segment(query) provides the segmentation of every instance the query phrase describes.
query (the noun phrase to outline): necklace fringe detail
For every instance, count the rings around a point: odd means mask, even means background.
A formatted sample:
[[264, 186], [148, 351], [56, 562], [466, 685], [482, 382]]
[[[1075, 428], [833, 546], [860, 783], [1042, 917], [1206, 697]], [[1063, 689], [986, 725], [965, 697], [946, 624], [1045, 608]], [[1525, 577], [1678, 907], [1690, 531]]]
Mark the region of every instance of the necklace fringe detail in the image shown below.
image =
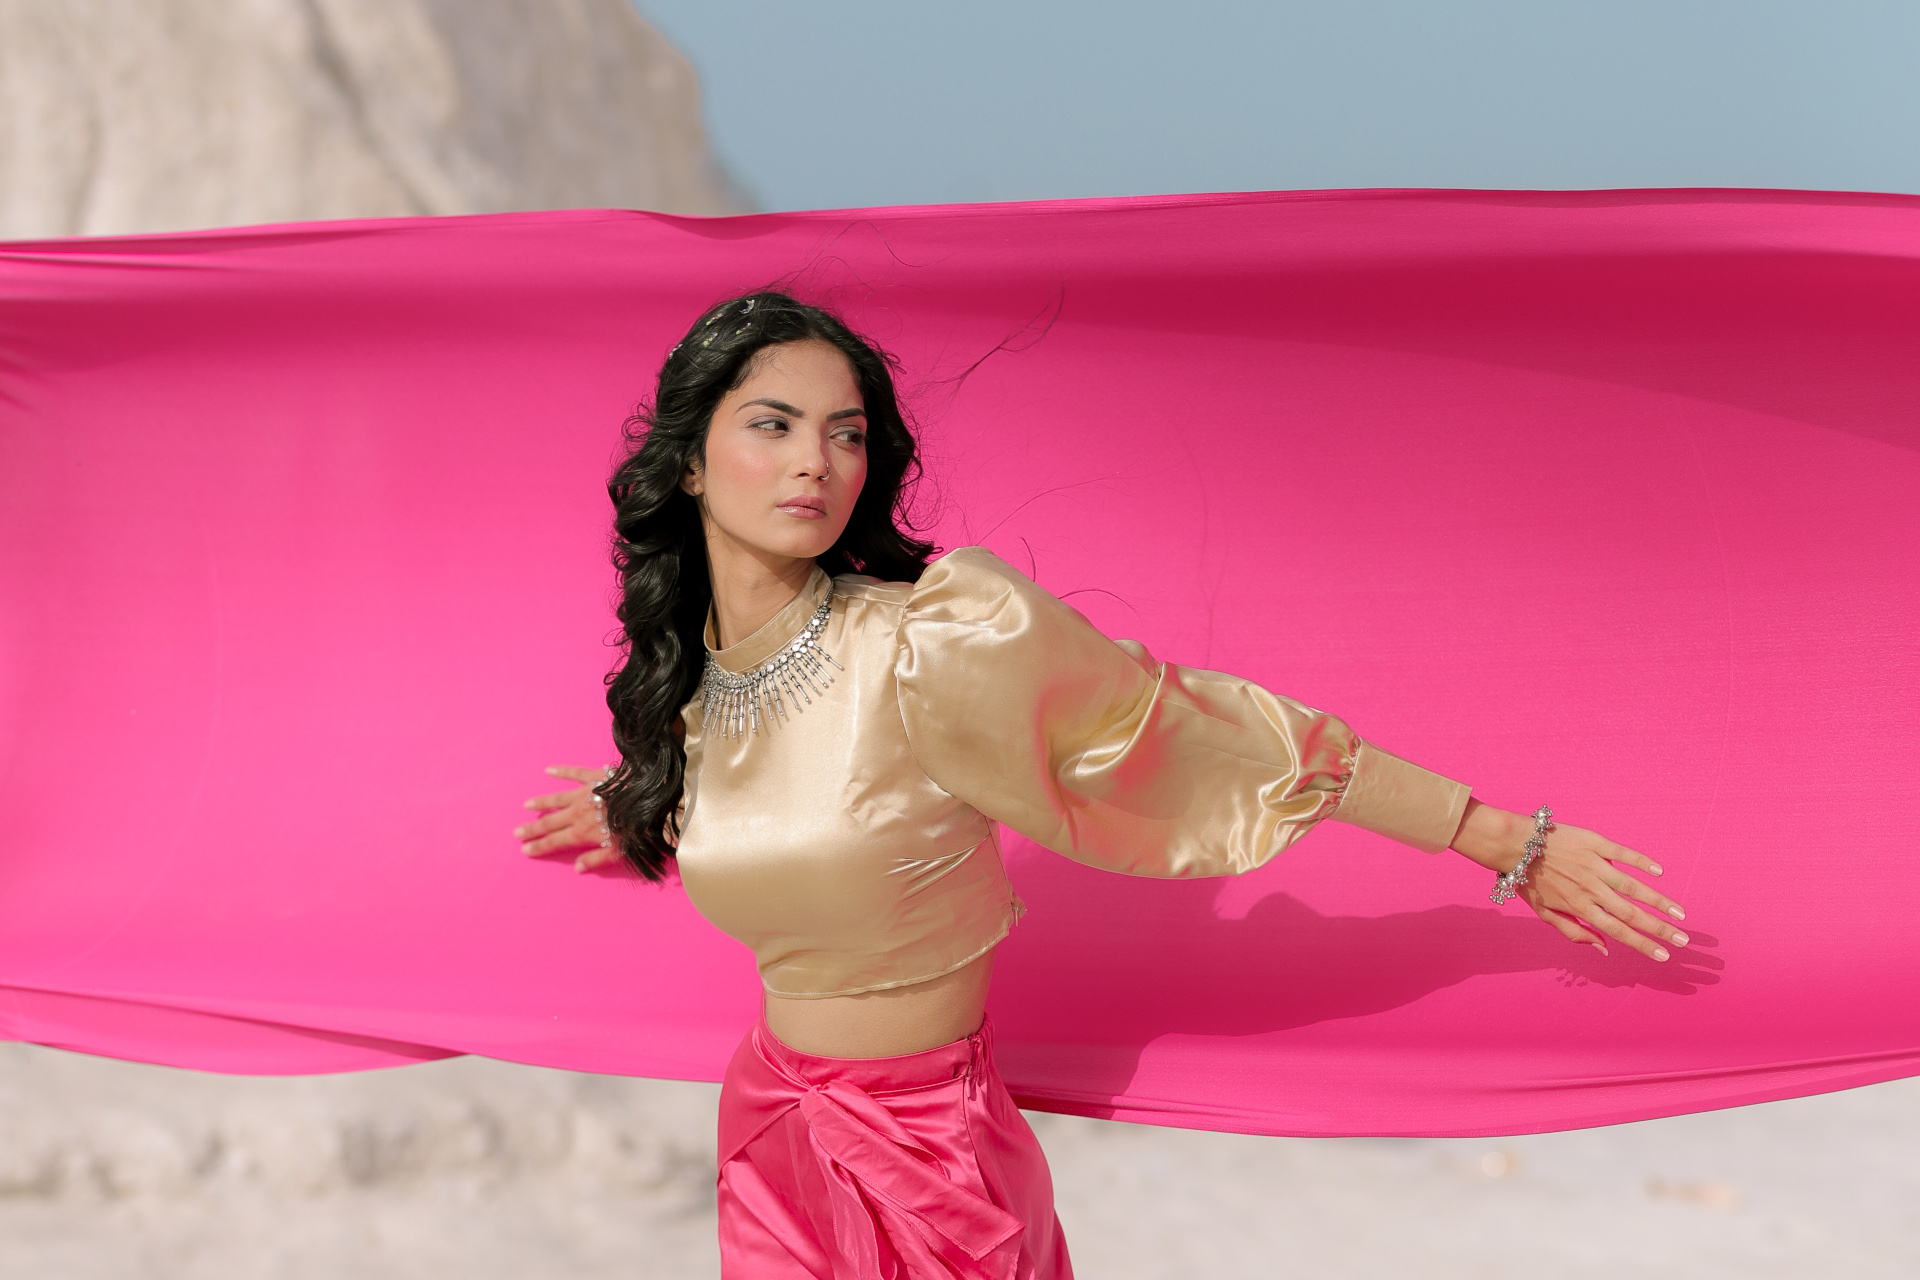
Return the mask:
[[773, 654], [746, 672], [726, 672], [708, 652], [702, 682], [702, 727], [724, 738], [740, 737], [787, 718], [789, 705], [796, 713], [834, 682], [831, 670], [845, 669], [817, 643], [829, 619], [833, 592], [831, 587], [800, 632]]

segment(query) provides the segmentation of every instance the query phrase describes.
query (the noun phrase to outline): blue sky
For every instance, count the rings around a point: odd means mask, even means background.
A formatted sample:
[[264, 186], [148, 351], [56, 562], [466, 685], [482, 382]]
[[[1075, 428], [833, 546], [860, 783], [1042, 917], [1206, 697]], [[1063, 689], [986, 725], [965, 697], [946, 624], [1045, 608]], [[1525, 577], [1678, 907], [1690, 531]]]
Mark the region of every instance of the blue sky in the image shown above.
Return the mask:
[[764, 209], [782, 209], [1199, 191], [1385, 186], [1560, 188], [1716, 185], [1920, 191], [1920, 2], [1649, 0], [1351, 0], [1163, 3], [978, 0], [940, 4], [867, 0], [637, 0], [640, 10], [690, 58], [701, 77], [707, 123], [718, 154]]

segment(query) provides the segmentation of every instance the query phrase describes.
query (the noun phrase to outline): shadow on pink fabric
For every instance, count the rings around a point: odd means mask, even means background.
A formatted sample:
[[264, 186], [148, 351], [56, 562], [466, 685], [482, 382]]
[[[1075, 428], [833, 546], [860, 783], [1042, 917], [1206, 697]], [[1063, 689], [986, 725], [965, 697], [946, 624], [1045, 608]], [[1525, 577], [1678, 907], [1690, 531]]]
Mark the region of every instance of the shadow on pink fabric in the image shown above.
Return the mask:
[[508, 833], [548, 764], [610, 758], [600, 680], [612, 662], [605, 481], [625, 418], [690, 320], [715, 299], [774, 280], [835, 307], [896, 354], [927, 445], [937, 540], [988, 545], [1101, 625], [1172, 661], [1234, 672], [1348, 719], [1364, 736], [1522, 812], [1540, 804], [1661, 860], [1695, 943], [1666, 963], [1572, 947], [1517, 903], [1491, 907], [1483, 871], [1329, 823], [1259, 872], [1225, 881], [1131, 881], [1010, 841], [1010, 871], [1031, 912], [1002, 949], [992, 1006], [1002, 1071], [1022, 1105], [1162, 1123], [1293, 1134], [1488, 1134], [1601, 1124], [1840, 1088], [1920, 1072], [1920, 938], [1909, 921], [1920, 861], [1920, 200], [1893, 196], [1716, 190], [1599, 193], [1379, 192], [1239, 195], [690, 219], [613, 211], [350, 223], [0, 247], [0, 715], [8, 833], [0, 863], [0, 1035], [104, 1054], [231, 1072], [336, 1072], [465, 1052], [587, 1070], [716, 1080], [758, 1007], [751, 959], [668, 887], [521, 858]]

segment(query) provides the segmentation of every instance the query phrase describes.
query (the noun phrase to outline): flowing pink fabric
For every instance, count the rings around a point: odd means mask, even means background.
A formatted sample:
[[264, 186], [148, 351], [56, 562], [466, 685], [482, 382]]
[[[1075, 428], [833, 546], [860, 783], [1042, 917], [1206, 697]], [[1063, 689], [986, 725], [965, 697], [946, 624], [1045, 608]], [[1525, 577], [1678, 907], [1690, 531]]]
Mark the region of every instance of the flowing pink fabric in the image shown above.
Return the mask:
[[715, 1079], [758, 1009], [750, 957], [666, 888], [521, 858], [508, 834], [546, 763], [610, 758], [600, 681], [611, 660], [604, 482], [625, 416], [693, 315], [716, 298], [776, 279], [837, 306], [899, 356], [926, 439], [942, 544], [986, 543], [1102, 625], [1170, 660], [1235, 672], [1343, 716], [1376, 742], [1523, 812], [1541, 804], [1662, 860], [1695, 942], [1668, 964], [1571, 946], [1517, 903], [1493, 908], [1482, 870], [1329, 823], [1257, 874], [1214, 881], [1132, 881], [1010, 841], [1010, 871], [1031, 912], [1002, 949], [992, 1006], [1007, 1080], [1022, 1104], [1167, 1123], [1289, 1133], [1495, 1133], [1605, 1123], [1832, 1089], [1920, 1072], [1920, 839], [1920, 200], [1780, 191], [1572, 193], [1368, 192], [1125, 200], [692, 219], [615, 211], [377, 222], [7, 246], [0, 253], [0, 717], [8, 829], [0, 862], [0, 1035], [107, 1054], [242, 1073], [350, 1070], [463, 1052], [591, 1070]]
[[725, 1276], [764, 1280], [832, 1275], [838, 1280], [889, 1280], [897, 1276], [951, 1276], [959, 1280], [1071, 1280], [1071, 1266], [1054, 1209], [1051, 1179], [1044, 1154], [995, 1068], [991, 1019], [977, 1033], [952, 1044], [905, 1056], [874, 1059], [826, 1058], [791, 1050], [760, 1023], [743, 1038], [726, 1071], [719, 1105], [718, 1227]]

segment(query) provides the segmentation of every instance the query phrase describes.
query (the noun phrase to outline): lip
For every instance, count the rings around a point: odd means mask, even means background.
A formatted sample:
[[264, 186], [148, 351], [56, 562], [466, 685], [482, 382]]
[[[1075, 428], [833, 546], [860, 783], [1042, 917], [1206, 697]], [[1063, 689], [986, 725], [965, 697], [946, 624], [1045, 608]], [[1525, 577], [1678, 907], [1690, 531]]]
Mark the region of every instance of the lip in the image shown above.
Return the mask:
[[804, 495], [797, 495], [781, 501], [777, 509], [799, 518], [812, 519], [826, 518], [827, 513], [826, 505], [822, 499]]

